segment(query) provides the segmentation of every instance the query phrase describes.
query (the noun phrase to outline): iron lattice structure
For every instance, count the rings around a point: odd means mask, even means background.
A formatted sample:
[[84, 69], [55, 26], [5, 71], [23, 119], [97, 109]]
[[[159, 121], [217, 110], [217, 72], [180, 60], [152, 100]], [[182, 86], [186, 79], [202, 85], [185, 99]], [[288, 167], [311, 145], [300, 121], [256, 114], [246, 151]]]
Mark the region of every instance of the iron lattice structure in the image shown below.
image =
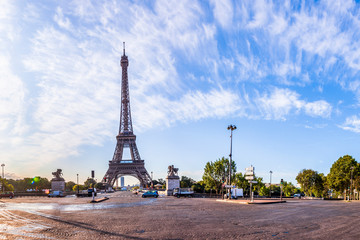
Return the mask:
[[[108, 184], [108, 185], [113, 186], [117, 178], [125, 175], [129, 175], [137, 178], [140, 182], [140, 186], [145, 186], [151, 183], [151, 178], [146, 169], [145, 168], [144, 160], [141, 160], [139, 152], [136, 145], [136, 136], [133, 132], [130, 107], [130, 97], [129, 92], [128, 75], [127, 70], [129, 63], [128, 58], [125, 54], [125, 42], [124, 44], [123, 55], [121, 58], [122, 75], [121, 94], [121, 104], [120, 121], [119, 134], [116, 136], [117, 142], [113, 158], [109, 163], [109, 167], [102, 181]], [[129, 148], [131, 157], [131, 159], [123, 159], [124, 148]]]

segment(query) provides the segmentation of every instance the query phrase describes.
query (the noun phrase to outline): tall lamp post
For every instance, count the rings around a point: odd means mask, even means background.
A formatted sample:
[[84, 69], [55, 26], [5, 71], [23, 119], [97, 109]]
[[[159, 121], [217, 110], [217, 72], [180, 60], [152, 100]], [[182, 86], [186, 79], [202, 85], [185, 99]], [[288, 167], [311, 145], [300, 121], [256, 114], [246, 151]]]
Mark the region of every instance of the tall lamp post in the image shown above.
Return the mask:
[[5, 164], [1, 164], [2, 170], [2, 178], [4, 178], [4, 170]]
[[[4, 168], [5, 164], [1, 164], [2, 170], [2, 179], [4, 179]], [[2, 185], [2, 191], [4, 191], [4, 186], [5, 188], [4, 184], [0, 184]]]
[[[230, 139], [231, 137], [230, 153], [229, 158], [230, 156], [229, 167], [229, 185], [231, 185], [231, 174], [232, 158], [232, 134], [233, 130], [236, 130], [236, 126], [234, 125], [229, 125], [227, 129], [231, 131], [231, 134]], [[231, 199], [231, 188], [229, 188], [229, 199]]]
[[270, 171], [270, 187], [269, 185], [270, 189], [270, 199], [271, 197], [271, 187], [272, 177], [272, 173], [274, 172]]
[[77, 190], [79, 196], [79, 174], [77, 174]]

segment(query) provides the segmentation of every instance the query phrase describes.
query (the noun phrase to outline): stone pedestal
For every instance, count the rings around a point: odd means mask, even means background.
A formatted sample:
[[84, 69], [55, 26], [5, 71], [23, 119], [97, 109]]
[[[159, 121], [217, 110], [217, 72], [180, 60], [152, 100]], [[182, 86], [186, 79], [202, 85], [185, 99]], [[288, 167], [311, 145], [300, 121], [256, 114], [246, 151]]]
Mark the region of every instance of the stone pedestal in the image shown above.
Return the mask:
[[165, 193], [167, 196], [171, 196], [173, 193], [173, 189], [178, 188], [180, 188], [180, 180], [179, 176], [167, 176], [166, 179], [166, 189]]
[[63, 179], [52, 179], [51, 182], [51, 187], [52, 191], [65, 191], [65, 180]]

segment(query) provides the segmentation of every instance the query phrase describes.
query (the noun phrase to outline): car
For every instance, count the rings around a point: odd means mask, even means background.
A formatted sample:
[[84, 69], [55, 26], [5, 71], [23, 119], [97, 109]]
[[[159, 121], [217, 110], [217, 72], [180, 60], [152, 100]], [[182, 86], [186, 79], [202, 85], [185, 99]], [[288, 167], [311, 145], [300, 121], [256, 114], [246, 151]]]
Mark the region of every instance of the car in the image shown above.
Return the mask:
[[159, 196], [158, 191], [154, 190], [156, 191], [150, 190], [144, 193], [143, 194], [142, 196], [143, 198], [148, 197], [153, 197], [157, 198]]
[[14, 193], [12, 192], [0, 192], [0, 198], [6, 198], [7, 197], [11, 199], [14, 197]]
[[64, 195], [62, 191], [53, 191], [47, 195], [49, 196], [47, 197], [64, 197]]
[[294, 194], [293, 198], [294, 197], [295, 198], [301, 198], [301, 194], [300, 193]]

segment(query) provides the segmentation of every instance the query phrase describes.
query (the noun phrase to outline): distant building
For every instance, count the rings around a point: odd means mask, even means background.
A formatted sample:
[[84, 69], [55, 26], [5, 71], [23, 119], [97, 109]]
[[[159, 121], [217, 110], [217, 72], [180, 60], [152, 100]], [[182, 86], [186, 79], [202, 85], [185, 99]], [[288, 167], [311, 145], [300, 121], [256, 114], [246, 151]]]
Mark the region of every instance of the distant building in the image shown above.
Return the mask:
[[121, 177], [120, 179], [121, 183], [121, 187], [122, 187], [126, 186], [124, 184], [124, 177]]

